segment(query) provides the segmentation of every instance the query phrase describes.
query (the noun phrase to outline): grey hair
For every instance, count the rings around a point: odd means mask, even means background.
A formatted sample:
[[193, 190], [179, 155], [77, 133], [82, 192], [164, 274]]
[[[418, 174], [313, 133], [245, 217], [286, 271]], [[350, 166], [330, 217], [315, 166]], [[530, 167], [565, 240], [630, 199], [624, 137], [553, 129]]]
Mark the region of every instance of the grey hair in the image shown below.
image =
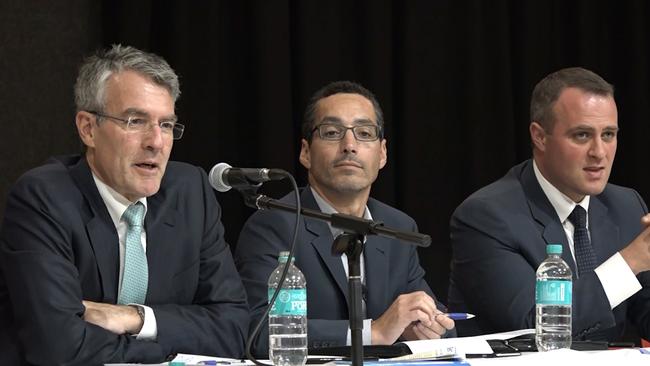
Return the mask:
[[165, 88], [170, 93], [175, 103], [180, 95], [178, 76], [165, 60], [161, 57], [152, 53], [145, 52], [130, 46], [124, 46], [117, 44], [108, 49], [100, 50], [85, 59], [81, 67], [74, 87], [75, 101], [77, 111], [102, 111], [105, 106], [105, 92], [106, 82], [112, 74], [128, 70], [134, 71], [150, 79], [155, 83]]

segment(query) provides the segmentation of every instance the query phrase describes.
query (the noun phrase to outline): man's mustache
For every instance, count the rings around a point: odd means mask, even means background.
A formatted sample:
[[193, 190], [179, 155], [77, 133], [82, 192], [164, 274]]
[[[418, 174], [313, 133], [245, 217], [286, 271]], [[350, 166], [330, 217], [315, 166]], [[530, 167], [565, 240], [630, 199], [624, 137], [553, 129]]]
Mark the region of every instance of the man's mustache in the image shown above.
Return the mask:
[[333, 161], [333, 165], [337, 165], [341, 163], [348, 162], [352, 162], [362, 167], [364, 166], [363, 162], [356, 157], [355, 155], [351, 154], [348, 153], [339, 158], [338, 158]]

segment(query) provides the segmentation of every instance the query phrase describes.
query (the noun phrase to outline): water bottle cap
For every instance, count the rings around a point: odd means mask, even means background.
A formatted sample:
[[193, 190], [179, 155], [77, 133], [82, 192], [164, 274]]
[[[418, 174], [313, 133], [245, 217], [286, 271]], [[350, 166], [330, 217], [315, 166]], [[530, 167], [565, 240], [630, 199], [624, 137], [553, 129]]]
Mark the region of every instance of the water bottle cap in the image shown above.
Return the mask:
[[[279, 254], [279, 259], [278, 257], [279, 262], [284, 263], [286, 263], [290, 252], [288, 251], [281, 251]], [[295, 258], [292, 258], [292, 262], [293, 260]]]
[[561, 244], [548, 244], [546, 248], [546, 253], [549, 254], [562, 254], [563, 249]]

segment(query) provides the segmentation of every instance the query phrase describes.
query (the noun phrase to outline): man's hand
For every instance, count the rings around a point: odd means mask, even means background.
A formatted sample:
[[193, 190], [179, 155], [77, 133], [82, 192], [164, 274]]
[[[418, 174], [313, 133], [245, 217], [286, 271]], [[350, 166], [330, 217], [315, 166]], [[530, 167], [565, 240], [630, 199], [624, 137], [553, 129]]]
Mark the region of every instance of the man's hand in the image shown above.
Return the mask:
[[454, 320], [439, 312], [434, 318], [431, 326], [427, 326], [421, 322], [416, 322], [412, 323], [407, 327], [402, 335], [402, 337], [406, 340], [437, 339], [441, 338], [446, 332], [446, 331], [454, 328], [455, 324]]
[[134, 307], [126, 305], [117, 305], [86, 301], [82, 301], [86, 309], [83, 316], [84, 321], [94, 324], [119, 335], [124, 334], [135, 334], [139, 333], [142, 327], [143, 323], [137, 311]]
[[650, 214], [647, 214], [641, 218], [641, 222], [645, 229], [625, 248], [620, 251], [620, 254], [627, 263], [635, 275], [644, 271], [650, 270]]
[[382, 316], [372, 322], [371, 336], [372, 344], [379, 345], [383, 344], [386, 345], [394, 343], [399, 337], [403, 335], [405, 339], [409, 340], [439, 338], [449, 329], [454, 328], [454, 321], [445, 316], [439, 314], [442, 314], [436, 307], [435, 302], [429, 295], [422, 291], [400, 295], [391, 305]]

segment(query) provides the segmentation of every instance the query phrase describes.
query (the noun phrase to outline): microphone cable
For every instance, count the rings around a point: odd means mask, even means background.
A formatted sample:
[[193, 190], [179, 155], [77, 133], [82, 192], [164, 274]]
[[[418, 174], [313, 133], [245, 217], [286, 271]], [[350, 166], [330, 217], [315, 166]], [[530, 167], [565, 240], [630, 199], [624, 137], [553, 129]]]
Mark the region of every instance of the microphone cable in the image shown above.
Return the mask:
[[263, 325], [268, 316], [271, 309], [276, 300], [277, 297], [282, 288], [292, 260], [295, 246], [297, 239], [300, 222], [301, 212], [300, 194], [295, 180], [293, 176], [287, 172], [282, 171], [291, 182], [296, 202], [296, 217], [294, 227], [293, 237], [289, 251], [287, 262], [283, 270], [277, 286], [272, 296], [266, 309], [261, 318], [256, 325], [253, 331], [249, 336], [246, 343], [246, 347], [245, 351], [246, 357], [256, 365], [261, 366], [273, 366], [273, 364], [266, 364], [260, 361], [252, 354], [251, 350], [253, 342], [258, 336]]

